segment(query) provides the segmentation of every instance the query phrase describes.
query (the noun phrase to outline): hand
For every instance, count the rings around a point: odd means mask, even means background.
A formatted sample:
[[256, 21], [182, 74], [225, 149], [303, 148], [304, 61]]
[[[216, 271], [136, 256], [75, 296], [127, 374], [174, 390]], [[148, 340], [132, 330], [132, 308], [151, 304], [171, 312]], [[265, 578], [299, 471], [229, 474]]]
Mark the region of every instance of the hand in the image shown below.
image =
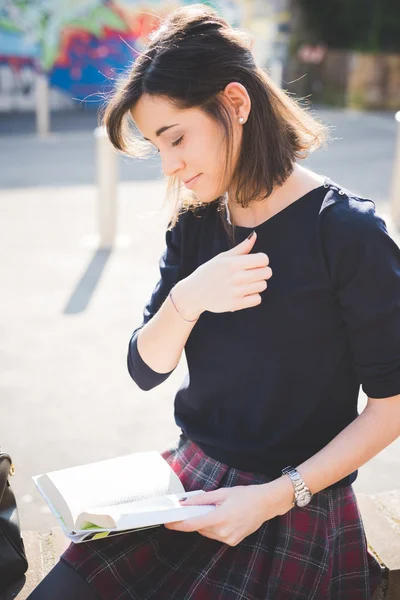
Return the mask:
[[195, 318], [206, 310], [217, 313], [231, 312], [255, 306], [261, 303], [260, 293], [267, 288], [267, 281], [272, 275], [268, 257], [265, 253], [259, 253], [249, 254], [257, 238], [255, 231], [251, 239], [247, 238], [229, 251], [222, 252], [196, 269], [191, 275], [178, 283], [173, 290], [174, 299], [179, 309], [186, 318]]
[[206, 537], [217, 540], [231, 546], [235, 546], [259, 528], [264, 522], [287, 512], [292, 508], [293, 492], [293, 487], [288, 477], [285, 476], [266, 484], [222, 488], [191, 497], [180, 503], [184, 506], [193, 505], [214, 504], [217, 508], [205, 515], [164, 525], [168, 529], [185, 532], [197, 532]]

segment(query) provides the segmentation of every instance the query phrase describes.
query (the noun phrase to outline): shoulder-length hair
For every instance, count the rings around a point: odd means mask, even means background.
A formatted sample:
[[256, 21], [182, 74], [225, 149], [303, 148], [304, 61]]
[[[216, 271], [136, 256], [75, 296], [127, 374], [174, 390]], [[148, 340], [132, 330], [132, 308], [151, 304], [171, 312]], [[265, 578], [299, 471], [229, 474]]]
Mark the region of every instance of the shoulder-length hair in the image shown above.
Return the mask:
[[[114, 147], [123, 153], [135, 157], [146, 158], [150, 152], [150, 144], [137, 137], [130, 110], [143, 94], [165, 97], [180, 109], [197, 107], [219, 123], [225, 133], [226, 145], [226, 170], [231, 166], [233, 129], [229, 112], [221, 98], [221, 93], [230, 82], [239, 82], [245, 87], [251, 100], [251, 111], [243, 128], [242, 142], [237, 162], [233, 167], [231, 181], [236, 191], [235, 201], [246, 208], [251, 202], [269, 197], [276, 185], [282, 185], [291, 173], [296, 159], [303, 158], [326, 142], [329, 128], [321, 123], [285, 91], [281, 90], [255, 62], [251, 50], [251, 41], [242, 30], [232, 28], [214, 9], [202, 4], [195, 4], [175, 9], [150, 37], [150, 42], [144, 51], [139, 54], [123, 81], [119, 83], [104, 110], [103, 119], [109, 138]], [[194, 209], [200, 205], [195, 196], [188, 190], [180, 188], [176, 177], [169, 177], [166, 198], [176, 197], [169, 227], [174, 226], [182, 210]], [[225, 194], [216, 199], [223, 210], [226, 202]], [[232, 233], [233, 227], [229, 228], [224, 217], [225, 228]]]

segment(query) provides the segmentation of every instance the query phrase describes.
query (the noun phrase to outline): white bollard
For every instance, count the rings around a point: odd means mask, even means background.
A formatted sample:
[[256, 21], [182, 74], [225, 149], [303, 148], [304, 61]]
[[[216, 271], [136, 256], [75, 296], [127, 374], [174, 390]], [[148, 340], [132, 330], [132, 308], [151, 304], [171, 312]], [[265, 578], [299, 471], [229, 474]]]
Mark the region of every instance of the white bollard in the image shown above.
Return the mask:
[[282, 88], [283, 63], [279, 60], [275, 59], [272, 63], [271, 67], [270, 68], [270, 76], [273, 82], [280, 88]]
[[108, 138], [105, 127], [97, 127], [94, 132], [96, 147], [96, 175], [98, 190], [98, 214], [99, 236], [99, 248], [110, 248], [115, 244], [116, 231], [117, 209], [117, 160], [118, 156]]
[[49, 110], [49, 88], [47, 75], [43, 73], [36, 73], [35, 90], [36, 118], [36, 129], [39, 136], [44, 137], [48, 135], [50, 127], [49, 126], [50, 115]]
[[395, 116], [396, 124], [396, 144], [392, 177], [391, 200], [392, 215], [394, 223], [396, 228], [400, 230], [400, 111], [398, 111]]

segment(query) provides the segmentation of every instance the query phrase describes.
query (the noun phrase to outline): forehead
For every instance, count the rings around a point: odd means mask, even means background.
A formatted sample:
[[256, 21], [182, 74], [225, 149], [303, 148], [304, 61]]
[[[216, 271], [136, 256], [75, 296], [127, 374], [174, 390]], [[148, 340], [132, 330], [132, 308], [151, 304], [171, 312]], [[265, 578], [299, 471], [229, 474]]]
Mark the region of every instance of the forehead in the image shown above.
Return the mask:
[[155, 116], [159, 113], [169, 116], [175, 116], [181, 112], [183, 112], [173, 106], [173, 104], [165, 98], [158, 96], [152, 96], [147, 94], [143, 94], [136, 103], [130, 110], [132, 116], [135, 120], [142, 120], [143, 117], [147, 118], [152, 115]]
[[177, 108], [166, 98], [144, 94], [130, 110], [131, 115], [140, 131], [145, 135], [154, 136], [156, 131], [163, 127], [178, 124], [187, 124], [201, 117], [201, 111], [195, 108], [183, 109]]

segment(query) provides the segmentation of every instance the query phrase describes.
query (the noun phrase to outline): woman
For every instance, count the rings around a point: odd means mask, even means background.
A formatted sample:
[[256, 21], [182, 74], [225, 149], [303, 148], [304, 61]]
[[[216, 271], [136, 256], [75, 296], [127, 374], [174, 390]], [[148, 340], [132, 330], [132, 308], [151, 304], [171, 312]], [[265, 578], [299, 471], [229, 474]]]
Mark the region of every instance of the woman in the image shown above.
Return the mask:
[[[204, 516], [152, 529], [68, 547], [59, 564], [33, 593], [30, 599], [59, 598], [211, 600], [369, 599], [380, 581], [380, 566], [369, 552], [352, 485], [358, 468], [394, 440], [400, 432], [400, 377], [399, 344], [400, 251], [375, 212], [373, 201], [358, 196], [296, 162], [324, 143], [328, 130], [284, 93], [256, 65], [243, 33], [230, 28], [212, 9], [199, 5], [176, 10], [154, 35], [109, 103], [103, 117], [111, 141], [118, 150], [139, 156], [154, 145], [161, 155], [163, 171], [170, 179], [170, 192], [178, 192], [160, 264], [161, 277], [144, 312], [144, 322], [135, 330], [129, 343], [128, 366], [132, 378], [144, 391], [157, 386], [171, 374], [185, 349], [189, 372], [175, 398], [175, 419], [182, 432], [178, 444], [162, 453], [188, 490], [205, 490], [191, 502], [217, 505], [215, 510]], [[358, 417], [357, 400], [360, 382], [369, 399], [365, 411]]]

